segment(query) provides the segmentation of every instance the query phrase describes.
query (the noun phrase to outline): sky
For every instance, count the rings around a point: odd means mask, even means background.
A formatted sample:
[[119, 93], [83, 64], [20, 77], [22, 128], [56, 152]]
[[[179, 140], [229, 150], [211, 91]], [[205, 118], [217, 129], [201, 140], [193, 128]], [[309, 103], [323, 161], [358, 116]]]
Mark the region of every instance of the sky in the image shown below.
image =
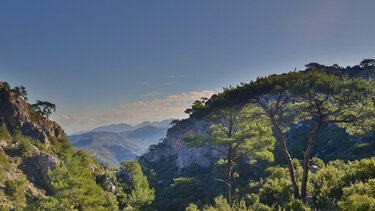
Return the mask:
[[57, 111], [51, 118], [61, 124], [67, 133], [88, 130], [98, 126], [116, 123], [125, 123], [136, 124], [146, 120], [152, 121], [173, 118], [187, 118], [183, 111], [195, 100], [219, 92], [224, 88], [253, 80], [260, 76], [291, 71], [296, 68], [301, 70], [309, 61], [328, 65], [337, 64], [341, 66], [356, 65], [364, 58], [375, 58], [375, 26], [375, 1], [327, 0], [302, 1], [298, 0], [247, 0], [230, 1], [226, 0], [191, 0], [187, 1], [165, 0], [78, 0], [51, 1], [29, 0], [2, 0], [0, 4], [0, 80], [9, 82], [11, 86], [22, 85], [27, 88], [30, 104], [38, 99], [51, 101], [57, 105]]

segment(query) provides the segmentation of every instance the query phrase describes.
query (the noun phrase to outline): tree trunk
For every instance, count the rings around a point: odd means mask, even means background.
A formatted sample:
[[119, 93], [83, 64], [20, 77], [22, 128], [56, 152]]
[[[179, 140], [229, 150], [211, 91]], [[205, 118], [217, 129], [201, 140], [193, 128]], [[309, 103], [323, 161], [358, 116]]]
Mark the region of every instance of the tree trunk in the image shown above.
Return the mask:
[[321, 121], [317, 121], [316, 125], [314, 127], [311, 132], [309, 137], [309, 141], [307, 149], [305, 153], [304, 154], [303, 173], [301, 188], [301, 197], [304, 202], [306, 197], [307, 193], [307, 189], [306, 191], [308, 177], [309, 169], [309, 160], [310, 160], [313, 149], [315, 138], [317, 133], [322, 125], [323, 122]]
[[231, 205], [231, 168], [232, 167], [228, 168], [227, 175], [227, 199], [228, 204]]
[[230, 206], [231, 204], [231, 179], [232, 163], [232, 157], [231, 146], [228, 151], [228, 157], [227, 162], [228, 160], [227, 167], [227, 191], [226, 189], [227, 201]]
[[299, 190], [295, 175], [295, 169], [293, 164], [292, 159], [288, 151], [286, 144], [286, 139], [282, 133], [282, 132], [275, 120], [272, 120], [272, 123], [277, 135], [280, 140], [282, 147], [283, 152], [288, 164], [288, 167], [292, 184], [294, 192], [294, 198], [296, 199], [300, 199]]

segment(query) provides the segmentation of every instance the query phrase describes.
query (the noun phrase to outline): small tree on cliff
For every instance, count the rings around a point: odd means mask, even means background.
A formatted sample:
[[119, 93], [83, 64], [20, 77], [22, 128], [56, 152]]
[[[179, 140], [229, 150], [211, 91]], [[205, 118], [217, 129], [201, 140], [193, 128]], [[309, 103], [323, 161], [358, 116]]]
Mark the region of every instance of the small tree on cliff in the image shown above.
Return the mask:
[[364, 59], [360, 62], [360, 66], [367, 68], [368, 67], [374, 67], [375, 65], [375, 59], [373, 59], [367, 58], [369, 59]]
[[28, 100], [26, 88], [23, 86], [15, 86], [11, 91], [15, 93], [16, 95], [16, 97], [20, 97], [25, 101], [27, 101]]
[[220, 173], [222, 178], [217, 178], [217, 180], [223, 183], [226, 187], [226, 197], [229, 204], [231, 204], [231, 187], [232, 179], [234, 175], [232, 171], [234, 167], [240, 160], [246, 156], [250, 158], [256, 157], [271, 160], [273, 159], [273, 155], [269, 150], [273, 149], [273, 146], [275, 142], [271, 128], [263, 122], [251, 116], [252, 110], [257, 108], [247, 107], [242, 109], [238, 106], [228, 108], [216, 110], [208, 115], [206, 119], [214, 124], [210, 128], [209, 134], [203, 135], [198, 135], [185, 138], [188, 146], [193, 147], [207, 147], [220, 153], [224, 160], [225, 168], [224, 172]]
[[42, 101], [38, 100], [35, 102], [37, 103], [32, 105], [33, 109], [38, 112], [43, 116], [47, 117], [48, 118], [51, 113], [56, 111], [56, 105], [52, 103], [46, 101]]

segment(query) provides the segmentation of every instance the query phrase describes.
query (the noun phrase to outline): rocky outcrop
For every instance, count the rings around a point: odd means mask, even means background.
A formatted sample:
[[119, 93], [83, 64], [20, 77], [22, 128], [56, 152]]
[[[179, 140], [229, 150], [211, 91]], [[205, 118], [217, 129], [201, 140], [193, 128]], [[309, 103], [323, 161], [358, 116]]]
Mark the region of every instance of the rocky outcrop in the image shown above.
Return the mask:
[[213, 151], [207, 148], [193, 148], [186, 146], [183, 140], [186, 137], [190, 135], [195, 135], [204, 134], [208, 132], [210, 124], [204, 121], [199, 121], [195, 119], [190, 118], [178, 122], [171, 128], [167, 131], [167, 135], [163, 142], [157, 145], [154, 149], [140, 157], [139, 161], [143, 169], [147, 169], [147, 162], [157, 162], [164, 156], [165, 158], [170, 157], [176, 157], [175, 164], [179, 172], [183, 169], [192, 165], [192, 164], [196, 164], [200, 166], [205, 167], [209, 166], [215, 161], [219, 158], [219, 154], [215, 151]]
[[[44, 144], [47, 148], [52, 147], [48, 137], [64, 138], [65, 134], [62, 128], [55, 122], [43, 117], [41, 117], [33, 121], [30, 115], [31, 106], [21, 98], [11, 91], [8, 84], [0, 81], [0, 126], [6, 127], [9, 132], [13, 134], [18, 130], [25, 136], [39, 141]], [[23, 157], [20, 164], [16, 167], [25, 174], [30, 182], [32, 182], [35, 187], [46, 190], [47, 186], [46, 181], [48, 181], [48, 177], [47, 173], [49, 168], [53, 170], [60, 161], [55, 153], [47, 153], [32, 145], [32, 156]], [[7, 146], [15, 148], [19, 143], [17, 139], [12, 143], [0, 139], [0, 148], [5, 149]]]
[[63, 130], [57, 123], [46, 118], [42, 116], [39, 120], [31, 121], [29, 111], [30, 105], [23, 100], [14, 93], [10, 91], [6, 83], [0, 81], [0, 126], [5, 126], [12, 134], [17, 130], [21, 130], [22, 134], [38, 140], [47, 146], [51, 145], [47, 138], [54, 136], [58, 138], [62, 138], [65, 134]]
[[37, 188], [46, 189], [47, 189], [47, 185], [46, 180], [47, 182], [49, 178], [48, 175], [48, 169], [54, 170], [56, 167], [56, 165], [59, 161], [58, 157], [54, 154], [52, 153], [48, 154], [41, 151], [41, 153], [40, 154], [29, 157], [26, 158], [22, 160], [22, 163], [17, 167], [22, 170], [25, 175], [27, 175], [28, 180], [34, 184]]

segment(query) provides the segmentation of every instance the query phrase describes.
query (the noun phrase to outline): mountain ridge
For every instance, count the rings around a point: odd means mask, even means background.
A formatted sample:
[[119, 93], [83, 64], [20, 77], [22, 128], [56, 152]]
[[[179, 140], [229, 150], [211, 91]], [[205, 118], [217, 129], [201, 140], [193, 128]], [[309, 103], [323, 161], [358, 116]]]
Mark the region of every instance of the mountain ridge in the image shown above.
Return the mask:
[[103, 128], [110, 131], [97, 131], [93, 130], [89, 132], [75, 135], [68, 136], [70, 143], [77, 149], [83, 149], [89, 154], [94, 156], [100, 163], [107, 163], [114, 166], [118, 165], [125, 160], [134, 160], [138, 156], [146, 152], [149, 146], [158, 143], [160, 139], [164, 138], [168, 127], [157, 127], [151, 125], [167, 125], [165, 124], [171, 120], [166, 120], [159, 122], [144, 122], [127, 130], [119, 132], [113, 132], [113, 128]]

